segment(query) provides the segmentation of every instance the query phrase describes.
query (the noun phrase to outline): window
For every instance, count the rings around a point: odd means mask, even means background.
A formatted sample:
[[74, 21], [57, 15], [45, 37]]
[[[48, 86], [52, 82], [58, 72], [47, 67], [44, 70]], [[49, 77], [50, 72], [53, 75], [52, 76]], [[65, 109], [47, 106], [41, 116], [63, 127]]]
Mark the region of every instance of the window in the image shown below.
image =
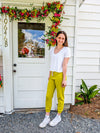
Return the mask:
[[18, 25], [18, 57], [21, 58], [44, 58], [45, 56], [45, 42], [44, 38], [45, 28], [45, 23], [31, 23], [19, 22]]

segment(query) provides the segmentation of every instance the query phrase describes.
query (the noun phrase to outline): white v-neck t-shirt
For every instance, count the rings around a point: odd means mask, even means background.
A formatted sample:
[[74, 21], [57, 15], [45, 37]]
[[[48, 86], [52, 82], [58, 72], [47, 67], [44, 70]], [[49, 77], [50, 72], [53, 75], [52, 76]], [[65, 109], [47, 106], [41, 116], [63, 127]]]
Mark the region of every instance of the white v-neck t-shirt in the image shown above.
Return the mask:
[[63, 47], [59, 52], [55, 54], [54, 51], [54, 50], [56, 46], [52, 47], [51, 46], [50, 53], [50, 71], [61, 72], [63, 72], [63, 62], [64, 58], [72, 56], [71, 55], [70, 48], [68, 47]]

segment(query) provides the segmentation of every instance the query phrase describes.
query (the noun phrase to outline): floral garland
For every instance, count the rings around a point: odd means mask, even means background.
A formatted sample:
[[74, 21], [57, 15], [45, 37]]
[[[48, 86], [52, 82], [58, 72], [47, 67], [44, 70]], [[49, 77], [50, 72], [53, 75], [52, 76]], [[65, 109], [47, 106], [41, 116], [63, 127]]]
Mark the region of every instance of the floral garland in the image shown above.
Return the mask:
[[28, 22], [34, 18], [37, 18], [40, 22], [40, 20], [44, 20], [49, 14], [51, 11], [53, 14], [53, 16], [51, 18], [49, 17], [52, 22], [52, 24], [49, 28], [49, 31], [44, 35], [46, 39], [45, 39], [47, 44], [49, 45], [47, 46], [54, 46], [56, 44], [56, 40], [55, 37], [57, 33], [60, 29], [58, 27], [62, 21], [63, 17], [61, 17], [61, 14], [65, 12], [61, 12], [63, 11], [63, 4], [61, 4], [58, 0], [57, 2], [47, 3], [39, 9], [36, 9], [34, 6], [32, 10], [23, 9], [19, 9], [16, 7], [12, 7], [10, 8], [9, 6], [7, 7], [4, 6], [0, 8], [0, 14], [4, 14], [4, 13], [10, 17], [10, 20], [18, 20], [20, 21], [25, 19], [26, 21], [27, 22]]
[[1, 77], [1, 73], [0, 75], [0, 89], [3, 85]]

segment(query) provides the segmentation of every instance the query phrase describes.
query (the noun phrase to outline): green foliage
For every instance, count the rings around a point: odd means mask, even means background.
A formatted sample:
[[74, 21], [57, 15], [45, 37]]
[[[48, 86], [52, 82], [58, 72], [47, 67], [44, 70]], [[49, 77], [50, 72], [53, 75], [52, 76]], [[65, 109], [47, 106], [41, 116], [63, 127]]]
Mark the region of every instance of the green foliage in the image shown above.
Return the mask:
[[77, 104], [76, 105], [80, 104], [81, 105], [84, 103], [88, 103], [88, 104], [92, 102], [90, 101], [91, 99], [92, 98], [96, 96], [100, 90], [100, 88], [97, 89], [97, 85], [94, 85], [89, 88], [87, 86], [84, 80], [82, 78], [82, 84], [80, 86], [80, 92], [77, 92], [75, 98], [76, 99], [80, 102], [75, 103]]

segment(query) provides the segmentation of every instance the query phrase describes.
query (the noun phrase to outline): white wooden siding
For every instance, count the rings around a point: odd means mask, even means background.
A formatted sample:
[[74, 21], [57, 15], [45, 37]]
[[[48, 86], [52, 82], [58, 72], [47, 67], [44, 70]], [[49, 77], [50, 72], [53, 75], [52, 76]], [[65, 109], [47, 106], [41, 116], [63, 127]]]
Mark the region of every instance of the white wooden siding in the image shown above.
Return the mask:
[[62, 23], [61, 24], [61, 29], [65, 31], [67, 33], [68, 39], [68, 43], [71, 50], [71, 57], [68, 64], [67, 75], [67, 86], [65, 90], [65, 103], [72, 103], [72, 99], [73, 83], [73, 55], [74, 57], [73, 52], [74, 48], [75, 36], [75, 11], [76, 9], [75, 0], [67, 0], [66, 4], [64, 8], [65, 13], [63, 17], [64, 17], [64, 19]]
[[77, 30], [78, 36], [77, 52], [76, 71], [77, 71], [76, 78], [76, 92], [79, 91], [79, 87], [81, 83], [81, 79], [85, 80], [85, 81], [88, 86], [89, 87], [95, 84], [97, 84], [100, 88], [100, 1], [96, 0], [85, 0], [85, 1], [81, 7], [79, 8], [78, 23], [78, 32]]

